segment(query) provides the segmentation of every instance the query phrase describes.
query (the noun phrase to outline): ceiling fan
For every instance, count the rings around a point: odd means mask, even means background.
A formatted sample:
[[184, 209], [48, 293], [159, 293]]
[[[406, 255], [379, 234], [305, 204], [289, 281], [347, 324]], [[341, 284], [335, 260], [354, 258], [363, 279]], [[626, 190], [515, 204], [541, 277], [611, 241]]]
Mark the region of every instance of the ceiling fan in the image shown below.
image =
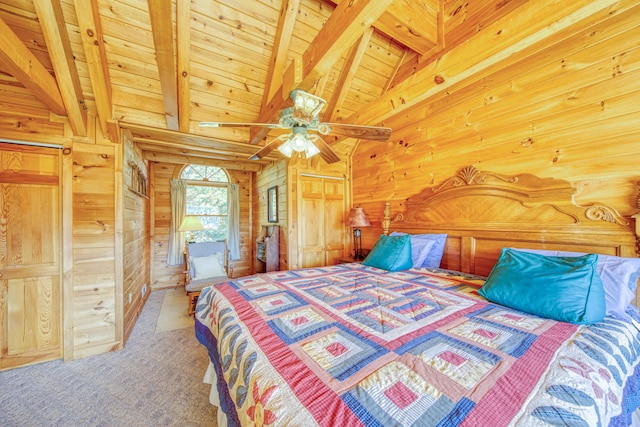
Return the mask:
[[294, 90], [289, 94], [295, 106], [281, 110], [278, 123], [209, 122], [199, 122], [200, 127], [261, 127], [273, 129], [291, 129], [290, 133], [278, 136], [250, 157], [251, 161], [261, 159], [276, 148], [288, 158], [295, 152], [304, 153], [308, 159], [318, 153], [327, 163], [333, 163], [341, 160], [333, 149], [317, 134], [307, 132], [313, 131], [323, 135], [333, 134], [353, 138], [381, 141], [387, 141], [392, 133], [391, 128], [350, 124], [320, 122], [318, 115], [327, 102], [323, 99], [302, 90]]

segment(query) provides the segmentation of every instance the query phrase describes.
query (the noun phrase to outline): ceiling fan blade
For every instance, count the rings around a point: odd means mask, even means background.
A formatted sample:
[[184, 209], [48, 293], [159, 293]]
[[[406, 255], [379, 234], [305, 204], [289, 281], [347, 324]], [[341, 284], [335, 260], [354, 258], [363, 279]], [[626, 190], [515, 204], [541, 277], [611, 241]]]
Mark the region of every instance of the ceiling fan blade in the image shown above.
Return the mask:
[[353, 138], [381, 141], [387, 141], [391, 135], [392, 129], [387, 127], [370, 126], [336, 123], [321, 123], [320, 126], [327, 125], [331, 128], [330, 133]]
[[264, 127], [274, 129], [281, 128], [281, 125], [277, 123], [254, 123], [232, 122], [199, 122], [199, 127]]
[[259, 160], [266, 156], [274, 150], [280, 147], [287, 139], [288, 135], [281, 135], [270, 142], [264, 146], [250, 157], [249, 156], [249, 160]]
[[340, 158], [335, 152], [323, 139], [316, 135], [314, 136], [317, 137], [313, 139], [313, 144], [317, 147], [319, 151], [318, 155], [322, 157], [325, 161], [325, 162], [329, 164], [334, 163], [340, 161]]

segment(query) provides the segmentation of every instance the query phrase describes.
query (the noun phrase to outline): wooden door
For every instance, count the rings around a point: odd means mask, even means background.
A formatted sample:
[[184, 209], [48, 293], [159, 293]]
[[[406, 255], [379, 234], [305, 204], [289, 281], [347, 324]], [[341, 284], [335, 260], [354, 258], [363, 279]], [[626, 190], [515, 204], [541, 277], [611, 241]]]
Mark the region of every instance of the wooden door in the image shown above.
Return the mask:
[[15, 145], [0, 143], [0, 369], [4, 369], [56, 359], [62, 357], [62, 333], [61, 254], [60, 181], [60, 155], [58, 149]]
[[324, 179], [324, 249], [324, 265], [334, 265], [338, 263], [338, 260], [344, 256], [345, 235], [345, 213], [344, 180], [340, 179]]
[[337, 258], [343, 257], [344, 247], [344, 213], [345, 209], [344, 192], [344, 180], [323, 177], [305, 176], [300, 176], [300, 202], [299, 211], [300, 236], [299, 245], [301, 258], [300, 263], [301, 267], [314, 267], [337, 264]]

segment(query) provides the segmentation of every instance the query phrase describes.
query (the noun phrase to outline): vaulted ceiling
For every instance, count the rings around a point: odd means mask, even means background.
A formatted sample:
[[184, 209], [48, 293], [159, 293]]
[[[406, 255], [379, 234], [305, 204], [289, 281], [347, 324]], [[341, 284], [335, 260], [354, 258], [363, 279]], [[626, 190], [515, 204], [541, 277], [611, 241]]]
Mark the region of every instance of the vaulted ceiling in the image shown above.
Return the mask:
[[[289, 92], [299, 87], [328, 100], [321, 118], [326, 121], [373, 125], [384, 124], [405, 98], [398, 86], [493, 22], [522, 4], [525, 0], [218, 0], [0, 0], [0, 103], [10, 102], [17, 92], [35, 115], [45, 110], [67, 118], [75, 136], [87, 136], [87, 110], [94, 112], [104, 133], [116, 138], [122, 128], [128, 130], [149, 160], [179, 162], [202, 158], [229, 167], [256, 171], [264, 163], [279, 158], [278, 151], [257, 162], [246, 159], [278, 133], [267, 134], [259, 128], [199, 128], [200, 121], [276, 122], [279, 110], [290, 105]], [[355, 141], [333, 139], [328, 140], [340, 154], [348, 155]], [[394, 97], [384, 96], [395, 89]]]

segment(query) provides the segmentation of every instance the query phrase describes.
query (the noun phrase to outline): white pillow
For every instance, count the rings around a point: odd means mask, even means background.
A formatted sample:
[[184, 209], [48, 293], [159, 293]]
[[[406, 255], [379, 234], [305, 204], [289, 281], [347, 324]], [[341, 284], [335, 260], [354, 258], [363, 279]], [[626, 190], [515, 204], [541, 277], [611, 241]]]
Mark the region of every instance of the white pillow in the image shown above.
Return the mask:
[[191, 260], [194, 271], [194, 275], [193, 280], [207, 279], [208, 278], [226, 276], [226, 273], [222, 264], [221, 257], [222, 259], [222, 253], [215, 253], [211, 255], [203, 257], [192, 257]]

